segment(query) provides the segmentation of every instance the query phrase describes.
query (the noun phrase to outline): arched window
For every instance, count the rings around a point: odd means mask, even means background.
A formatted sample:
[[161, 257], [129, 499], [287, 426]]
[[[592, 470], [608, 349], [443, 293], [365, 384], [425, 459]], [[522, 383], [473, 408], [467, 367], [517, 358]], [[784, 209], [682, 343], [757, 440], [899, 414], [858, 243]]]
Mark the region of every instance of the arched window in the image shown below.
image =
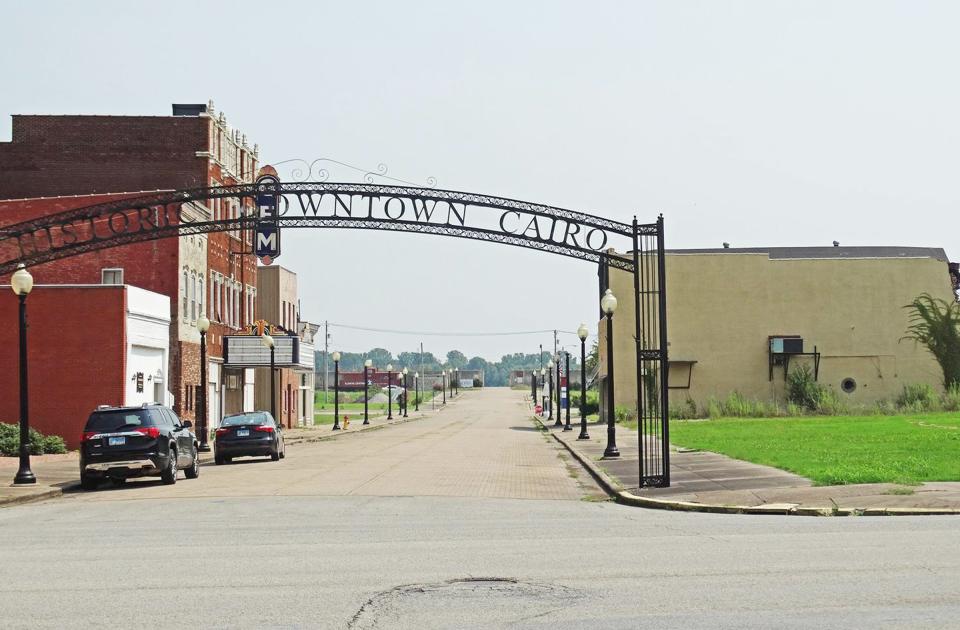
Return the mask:
[[203, 300], [205, 295], [204, 290], [204, 280], [202, 277], [198, 276], [197, 304], [198, 312], [198, 318], [204, 314], [203, 304]]

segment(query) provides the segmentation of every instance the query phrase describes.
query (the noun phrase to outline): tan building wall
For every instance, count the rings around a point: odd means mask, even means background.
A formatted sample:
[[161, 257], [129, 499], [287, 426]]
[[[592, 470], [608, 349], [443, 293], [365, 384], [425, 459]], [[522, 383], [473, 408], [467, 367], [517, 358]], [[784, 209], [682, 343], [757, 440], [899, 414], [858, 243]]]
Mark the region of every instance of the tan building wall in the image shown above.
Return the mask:
[[[294, 272], [277, 265], [258, 267], [255, 316], [297, 334], [304, 340], [307, 336], [312, 343], [312, 336], [305, 333], [299, 319], [297, 276]], [[313, 423], [314, 374], [289, 368], [277, 368], [274, 408], [276, 412], [277, 420], [287, 427]], [[256, 384], [254, 392], [255, 405], [257, 409], [269, 410], [271, 406], [270, 395], [270, 372], [268, 368], [257, 368], [256, 373]]]
[[[784, 402], [785, 395], [783, 366], [774, 366], [772, 381], [769, 372], [769, 336], [800, 335], [804, 341], [804, 352], [820, 351], [819, 382], [853, 404], [867, 404], [896, 397], [907, 383], [928, 383], [942, 388], [942, 373], [929, 351], [908, 340], [901, 341], [908, 324], [908, 311], [903, 307], [924, 291], [949, 301], [954, 298], [944, 250], [920, 248], [773, 248], [769, 250], [695, 250], [667, 252], [666, 263], [671, 405], [683, 404], [688, 397], [702, 406], [712, 397], [722, 399], [735, 390], [749, 398]], [[632, 274], [610, 269], [610, 286], [620, 303], [614, 317], [616, 404], [636, 406]], [[812, 357], [795, 357], [790, 360], [790, 370], [804, 362], [812, 367]], [[855, 391], [844, 393], [840, 384], [849, 377], [856, 382]], [[605, 323], [600, 322], [601, 353], [604, 357]]]

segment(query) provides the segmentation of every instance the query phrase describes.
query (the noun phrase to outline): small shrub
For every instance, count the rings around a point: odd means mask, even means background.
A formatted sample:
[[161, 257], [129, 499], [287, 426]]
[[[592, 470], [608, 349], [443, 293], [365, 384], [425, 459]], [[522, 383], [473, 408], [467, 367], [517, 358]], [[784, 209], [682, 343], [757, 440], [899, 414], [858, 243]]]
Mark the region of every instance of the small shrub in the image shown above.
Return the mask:
[[820, 399], [824, 391], [823, 387], [816, 382], [813, 372], [808, 365], [801, 365], [789, 374], [787, 380], [787, 397], [789, 401], [809, 411], [818, 411]]
[[[585, 411], [586, 415], [591, 415], [599, 412], [599, 393], [594, 390], [588, 390], [586, 400]], [[580, 392], [579, 391], [571, 393], [571, 400], [572, 408], [579, 410], [580, 406]]]
[[793, 402], [788, 402], [786, 409], [786, 415], [791, 417], [800, 416], [804, 415], [804, 409], [799, 405]]
[[636, 411], [624, 406], [617, 406], [615, 409], [615, 421], [620, 423], [632, 421], [636, 420]]
[[711, 397], [708, 401], [706, 409], [707, 413], [705, 414], [711, 419], [715, 419], [723, 417], [723, 411], [721, 406], [719, 402], [715, 399]]
[[849, 408], [846, 402], [839, 397], [834, 391], [826, 389], [821, 389], [817, 406], [817, 412], [826, 415], [845, 415], [849, 413]]
[[[35, 429], [31, 428], [29, 432], [29, 448], [31, 455], [37, 455], [63, 453], [67, 452], [66, 446], [62, 437], [54, 435], [45, 436]], [[19, 452], [19, 425], [0, 423], [0, 455], [7, 456], [17, 456]]]
[[669, 411], [671, 419], [683, 420], [690, 419], [694, 419], [699, 417], [697, 406], [695, 401], [688, 397], [683, 405], [671, 406]]
[[944, 411], [955, 412], [960, 411], [960, 384], [954, 384], [945, 391], [941, 398], [941, 405]]
[[924, 383], [906, 385], [896, 401], [897, 406], [910, 412], [919, 413], [937, 410], [939, 406], [939, 398], [935, 390], [931, 385]]

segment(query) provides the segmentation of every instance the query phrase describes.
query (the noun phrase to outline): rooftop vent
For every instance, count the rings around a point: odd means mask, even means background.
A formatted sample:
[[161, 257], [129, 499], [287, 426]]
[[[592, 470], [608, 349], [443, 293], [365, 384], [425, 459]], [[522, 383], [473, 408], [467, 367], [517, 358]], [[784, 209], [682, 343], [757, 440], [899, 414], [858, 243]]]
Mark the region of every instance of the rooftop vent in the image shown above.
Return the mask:
[[172, 108], [173, 116], [198, 116], [202, 113], [207, 112], [207, 105], [203, 104], [179, 104], [173, 103]]

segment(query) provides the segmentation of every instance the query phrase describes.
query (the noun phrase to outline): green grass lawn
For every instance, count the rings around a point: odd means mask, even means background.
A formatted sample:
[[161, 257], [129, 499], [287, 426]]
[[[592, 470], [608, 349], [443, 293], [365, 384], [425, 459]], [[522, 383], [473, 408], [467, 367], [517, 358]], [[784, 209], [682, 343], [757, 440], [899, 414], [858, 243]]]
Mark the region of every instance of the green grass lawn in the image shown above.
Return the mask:
[[888, 482], [903, 484], [915, 484], [926, 481], [960, 481], [960, 413], [933, 413], [907, 416], [813, 417], [765, 419], [723, 419], [703, 421], [671, 421], [670, 440], [673, 445], [717, 452], [734, 458], [771, 466], [790, 471], [808, 478], [818, 485]]

